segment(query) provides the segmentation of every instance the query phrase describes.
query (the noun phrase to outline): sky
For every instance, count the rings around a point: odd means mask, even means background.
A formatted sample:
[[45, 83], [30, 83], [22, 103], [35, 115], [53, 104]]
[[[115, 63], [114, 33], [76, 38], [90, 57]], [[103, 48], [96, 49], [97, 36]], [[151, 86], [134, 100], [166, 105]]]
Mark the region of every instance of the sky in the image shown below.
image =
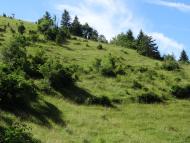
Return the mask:
[[1, 2], [0, 9], [0, 14], [5, 13], [8, 15], [10, 15], [14, 13], [16, 18], [34, 22], [38, 20], [41, 16], [42, 17], [45, 11], [49, 11], [52, 15], [56, 15], [60, 18], [65, 8], [70, 12], [72, 18], [76, 15], [78, 16], [81, 23], [83, 24], [87, 22], [101, 34], [105, 35], [109, 40], [118, 34], [122, 32], [127, 32], [130, 28], [133, 32], [136, 37], [141, 29], [146, 33], [154, 38], [159, 47], [159, 50], [163, 56], [163, 54], [173, 54], [178, 60], [180, 53], [184, 48], [190, 57], [190, 0], [5, 0]]

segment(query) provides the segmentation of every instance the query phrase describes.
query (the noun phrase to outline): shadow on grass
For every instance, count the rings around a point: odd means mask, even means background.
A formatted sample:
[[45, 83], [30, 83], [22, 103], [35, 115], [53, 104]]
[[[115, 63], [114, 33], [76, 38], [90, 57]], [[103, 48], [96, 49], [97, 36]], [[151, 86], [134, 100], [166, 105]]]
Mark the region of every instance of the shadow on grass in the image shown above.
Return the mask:
[[75, 84], [71, 84], [71, 85], [64, 87], [59, 85], [55, 87], [53, 87], [57, 92], [61, 93], [62, 96], [68, 100], [74, 103], [78, 104], [95, 105], [100, 105], [106, 107], [114, 107], [114, 106], [109, 98], [105, 96], [101, 97], [97, 97], [91, 94], [85, 90], [81, 88], [76, 86]]
[[[29, 106], [24, 106], [11, 104], [11, 105], [6, 104], [1, 104], [0, 107], [3, 110], [7, 112], [9, 112], [20, 118], [22, 120], [29, 121], [37, 124], [43, 126], [47, 126], [45, 127], [51, 128], [52, 126], [50, 122], [51, 121], [56, 124], [61, 125], [59, 126], [64, 126], [66, 125], [63, 119], [62, 118], [62, 113], [57, 107], [50, 103], [46, 101], [39, 100], [39, 101], [34, 102]], [[6, 119], [6, 122], [12, 122], [10, 121]], [[2, 118], [1, 116], [0, 118]]]

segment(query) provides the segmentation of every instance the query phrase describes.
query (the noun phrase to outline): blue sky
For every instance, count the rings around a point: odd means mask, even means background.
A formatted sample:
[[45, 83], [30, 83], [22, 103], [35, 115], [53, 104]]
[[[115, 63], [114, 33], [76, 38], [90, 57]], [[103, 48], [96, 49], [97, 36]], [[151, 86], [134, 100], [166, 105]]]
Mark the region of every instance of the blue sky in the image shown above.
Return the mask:
[[190, 35], [190, 0], [79, 0], [29, 0], [7, 0], [1, 2], [0, 9], [0, 13], [5, 13], [9, 15], [13, 13], [16, 15], [16, 18], [23, 19], [30, 21], [36, 21], [42, 16], [45, 11], [49, 11], [53, 14], [56, 14], [59, 18], [64, 9], [66, 9], [70, 12], [72, 16], [77, 15], [82, 23], [88, 22], [92, 26], [99, 31], [99, 33], [103, 34], [109, 39], [121, 32], [125, 32], [129, 29], [133, 30], [136, 36], [141, 29], [153, 37], [157, 42], [160, 50], [162, 54], [174, 54], [178, 58], [180, 53], [182, 49], [186, 50], [190, 57]]

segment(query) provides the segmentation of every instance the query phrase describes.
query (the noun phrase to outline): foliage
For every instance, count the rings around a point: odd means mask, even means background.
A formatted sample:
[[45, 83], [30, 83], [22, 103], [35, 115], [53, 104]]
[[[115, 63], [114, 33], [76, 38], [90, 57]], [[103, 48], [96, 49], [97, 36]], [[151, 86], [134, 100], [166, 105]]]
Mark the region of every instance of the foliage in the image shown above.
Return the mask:
[[28, 68], [25, 69], [25, 71], [27, 74], [28, 75], [31, 77], [39, 78], [43, 77], [41, 72], [40, 71], [40, 67], [46, 63], [47, 59], [47, 56], [46, 58], [44, 50], [41, 50], [37, 52], [34, 56], [30, 55], [28, 58]]
[[71, 33], [76, 36], [82, 36], [82, 25], [81, 25], [77, 16], [76, 15], [72, 23], [71, 28]]
[[31, 82], [26, 80], [22, 72], [4, 72], [2, 69], [0, 72], [0, 98], [2, 103], [8, 103], [13, 104], [28, 105], [32, 100], [36, 99], [36, 95], [35, 90], [32, 83]]
[[66, 34], [63, 30], [59, 29], [59, 31], [56, 36], [56, 42], [58, 45], [62, 45], [66, 40], [67, 37], [68, 39], [69, 35]]
[[24, 33], [26, 28], [25, 27], [23, 23], [21, 23], [18, 27], [18, 31], [22, 36]]
[[26, 48], [25, 49], [26, 42], [25, 37], [21, 36], [17, 36], [19, 37], [14, 37], [16, 38], [12, 40], [9, 44], [5, 46], [2, 52], [2, 57], [4, 62], [8, 65], [9, 65], [10, 68], [14, 70], [17, 69], [24, 69], [24, 67], [25, 67], [27, 63], [27, 59]]
[[47, 62], [42, 66], [40, 68], [41, 73], [43, 74], [44, 78], [48, 79], [50, 86], [54, 87], [52, 88], [67, 87], [74, 84], [75, 79], [73, 71], [72, 72], [71, 68], [67, 67], [63, 67], [59, 62], [49, 61]]
[[188, 63], [189, 61], [189, 59], [187, 53], [184, 51], [186, 50], [182, 50], [179, 61]]
[[117, 58], [113, 56], [110, 53], [107, 57], [106, 55], [103, 59], [96, 59], [96, 63], [95, 61], [94, 66], [102, 75], [109, 76], [115, 76], [119, 74], [125, 74], [125, 69], [122, 65], [121, 60], [120, 58]]
[[39, 40], [39, 36], [37, 32], [38, 31], [34, 31], [30, 30], [29, 33], [29, 40], [33, 42], [38, 42]]
[[137, 52], [142, 55], [145, 56], [150, 57], [156, 59], [161, 59], [160, 53], [159, 53], [157, 44], [155, 42], [151, 36], [145, 35], [141, 30], [137, 38]]
[[64, 14], [63, 12], [61, 22], [62, 29], [65, 29], [70, 30], [71, 26], [71, 18], [69, 12], [66, 10], [64, 10]]
[[122, 33], [118, 35], [114, 38], [112, 39], [111, 43], [114, 44], [124, 47], [129, 48], [136, 49], [135, 40], [134, 35], [133, 37], [133, 33], [130, 29], [126, 34]]
[[102, 50], [103, 48], [102, 44], [99, 44], [97, 47], [97, 49]]
[[181, 99], [185, 99], [190, 98], [190, 85], [188, 84], [186, 85], [174, 85], [172, 88], [171, 93], [177, 98]]
[[164, 61], [162, 65], [162, 68], [166, 70], [171, 71], [180, 69], [180, 67], [178, 63], [172, 55], [169, 55], [164, 57]]
[[44, 16], [42, 17], [44, 18], [39, 19], [38, 22], [38, 30], [42, 33], [44, 34], [46, 32], [53, 26], [53, 21], [50, 14], [48, 13], [50, 12], [46, 12]]
[[30, 128], [29, 128], [24, 124], [18, 123], [14, 123], [12, 126], [8, 127], [5, 128], [3, 132], [4, 133], [0, 133], [0, 143], [40, 143], [40, 141], [33, 138], [31, 133], [30, 132]]
[[108, 43], [108, 42], [105, 36], [103, 35], [99, 35], [98, 37], [98, 41], [104, 43]]
[[153, 92], [149, 92], [145, 93], [139, 96], [138, 97], [139, 102], [142, 103], [150, 104], [155, 103], [159, 103], [164, 101], [163, 97]]

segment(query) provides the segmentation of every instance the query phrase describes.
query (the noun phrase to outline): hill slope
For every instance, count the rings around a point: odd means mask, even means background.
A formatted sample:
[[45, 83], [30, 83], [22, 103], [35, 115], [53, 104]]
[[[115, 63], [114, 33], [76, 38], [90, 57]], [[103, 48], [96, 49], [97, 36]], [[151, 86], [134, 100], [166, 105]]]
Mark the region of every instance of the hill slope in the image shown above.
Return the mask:
[[[3, 107], [0, 111], [0, 126], [9, 126], [13, 121], [23, 122], [32, 128], [32, 133], [34, 137], [45, 143], [72, 143], [70, 142], [82, 143], [95, 142], [99, 143], [124, 142], [143, 143], [152, 142], [156, 143], [181, 142], [190, 142], [190, 113], [190, 102], [187, 100], [177, 100], [171, 93], [172, 86], [180, 84], [187, 84], [190, 80], [189, 69], [190, 65], [181, 65], [181, 69], [176, 71], [168, 71], [161, 68], [163, 62], [151, 59], [140, 55], [134, 50], [103, 43], [103, 50], [96, 49], [99, 43], [77, 37], [69, 40], [62, 46], [58, 46], [53, 42], [47, 41], [43, 41], [30, 44], [27, 48], [28, 54], [34, 55], [39, 51], [43, 49], [47, 58], [57, 60], [64, 65], [70, 65], [77, 67], [76, 72], [78, 79], [74, 87], [63, 90], [54, 90], [48, 94], [44, 92], [38, 91], [39, 100], [31, 105], [31, 109], [16, 109], [13, 111]], [[124, 66], [125, 74], [119, 74], [113, 77], [104, 76], [99, 72], [95, 70], [94, 64], [97, 58], [103, 59], [110, 54], [118, 58], [121, 65]], [[164, 99], [164, 103], [154, 104], [142, 104], [138, 103], [138, 97], [148, 92], [155, 94]], [[104, 107], [101, 103], [98, 105], [85, 104], [90, 97], [97, 99], [108, 98], [112, 103], [113, 107]], [[0, 27], [8, 24], [15, 30], [20, 21], [0, 17]], [[1, 47], [8, 42], [12, 34], [10, 28], [7, 28], [5, 32], [1, 35]], [[37, 29], [36, 24], [24, 22], [26, 28], [26, 32]], [[44, 79], [31, 79], [39, 89], [43, 88]], [[87, 98], [80, 104], [74, 100], [79, 97]], [[42, 34], [39, 38], [43, 39]]]

